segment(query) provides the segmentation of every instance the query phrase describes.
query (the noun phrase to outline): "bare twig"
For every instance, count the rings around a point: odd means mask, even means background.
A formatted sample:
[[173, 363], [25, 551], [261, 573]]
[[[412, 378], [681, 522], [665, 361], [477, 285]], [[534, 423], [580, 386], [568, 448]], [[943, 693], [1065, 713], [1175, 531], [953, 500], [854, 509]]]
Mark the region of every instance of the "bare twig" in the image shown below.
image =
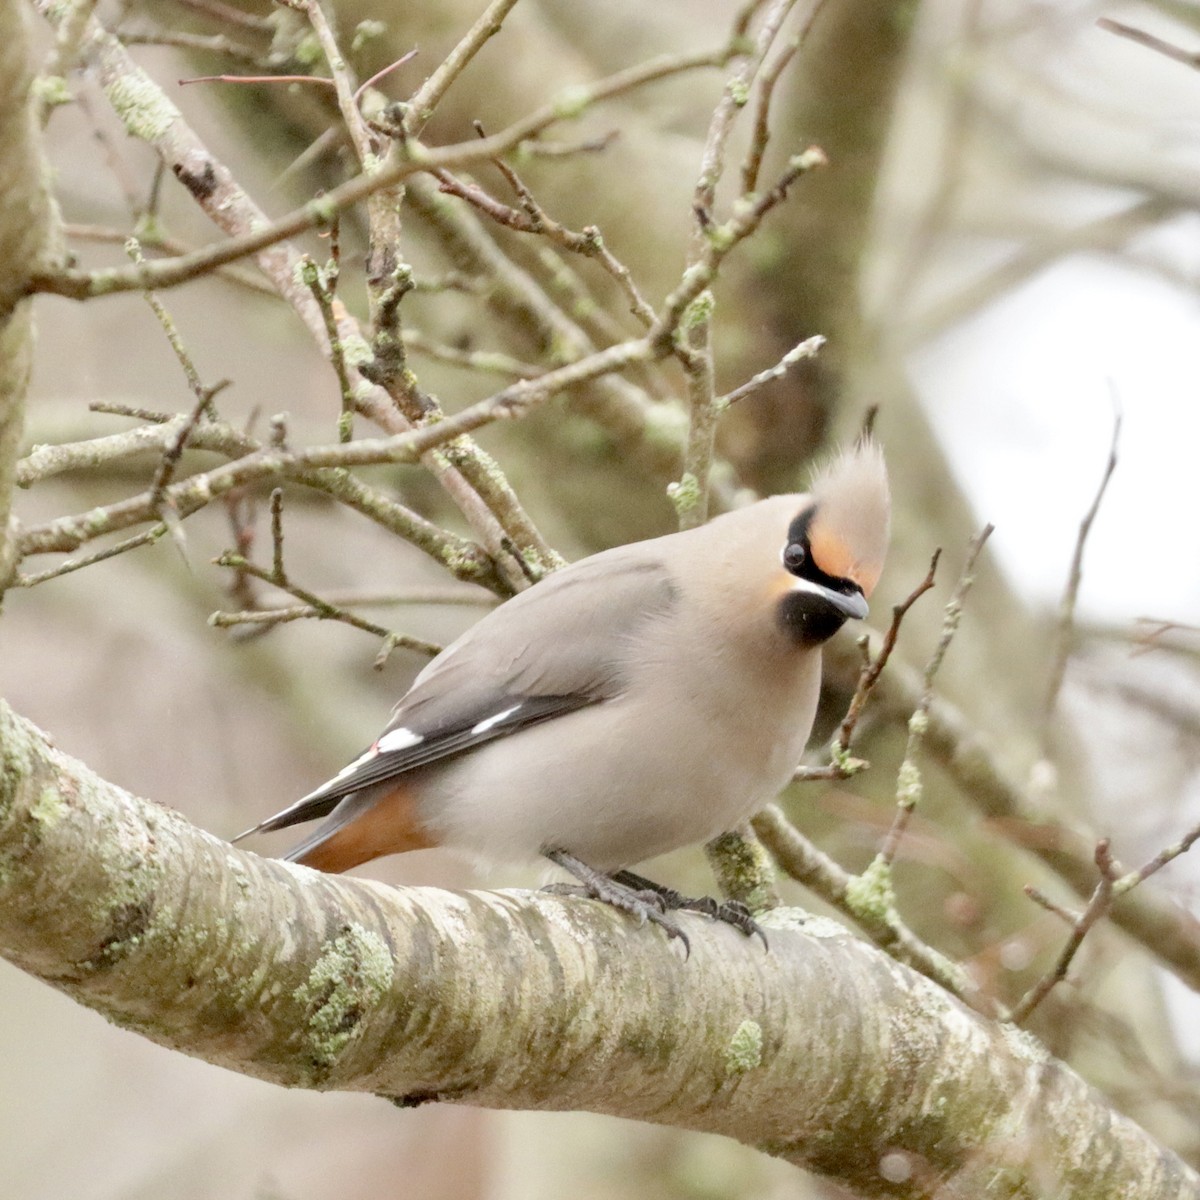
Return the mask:
[[799, 766], [793, 776], [793, 781], [840, 780], [852, 777], [867, 766], [866, 761], [850, 756], [852, 740], [868, 699], [895, 649], [902, 621], [916, 601], [934, 586], [936, 570], [941, 554], [940, 547], [934, 553], [926, 576], [903, 601], [893, 607], [890, 625], [882, 640], [878, 654], [872, 660], [866, 635], [858, 640], [862, 663], [855, 690], [831, 748], [831, 763], [819, 767]]
[[784, 71], [804, 42], [825, 4], [825, 0], [815, 0], [799, 32], [762, 71], [758, 82], [751, 143], [742, 167], [742, 195], [750, 195], [757, 188], [759, 174], [770, 135], [771, 105], [775, 88]]
[[[639, 339], [606, 349], [533, 380], [521, 380], [443, 420], [391, 437], [367, 439], [288, 452], [264, 447], [237, 460], [169, 486], [162, 497], [185, 517], [236, 486], [288, 477], [303, 482], [313, 469], [419, 461], [423, 455], [489, 423], [518, 417], [565, 389], [623, 368], [631, 362], [652, 360], [657, 352], [647, 339]], [[20, 543], [24, 554], [73, 550], [92, 538], [154, 518], [147, 492], [76, 517], [68, 517], [25, 529]], [[355, 481], [322, 479], [318, 486], [336, 488], [353, 486]], [[445, 562], [453, 556], [443, 547], [430, 550]]]
[[[1090, 896], [1095, 886], [1094, 841], [1057, 816], [1050, 796], [1035, 797], [1008, 776], [983, 736], [956, 706], [939, 696], [929, 710], [925, 749], [958, 789], [961, 796], [986, 818], [997, 832], [1028, 853], [1033, 854], [1081, 896]], [[1112, 911], [1112, 920], [1194, 990], [1200, 991], [1200, 933], [1193, 918], [1168, 897], [1150, 887], [1133, 890]], [[904, 720], [921, 701], [922, 675], [893, 657], [892, 668], [880, 677], [875, 700], [889, 716]], [[827, 652], [827, 668], [847, 676], [860, 669], [859, 654], [851, 655], [834, 643]]]
[[894, 651], [903, 619], [918, 599], [934, 587], [937, 567], [941, 554], [939, 547], [933, 553], [927, 574], [905, 599], [892, 608], [892, 618], [878, 654], [872, 661], [867, 657], [854, 694], [834, 744], [834, 759], [836, 763], [848, 755], [853, 735], [867, 700]]
[[415, 58], [419, 51], [415, 47], [371, 76], [356, 89], [353, 95], [353, 101], [357, 106], [361, 101], [363, 96], [380, 81]]
[[1100, 874], [1100, 878], [1084, 910], [1074, 922], [1072, 930], [1055, 963], [1026, 993], [1006, 1017], [1014, 1023], [1023, 1023], [1057, 984], [1066, 979], [1070, 967], [1088, 932], [1106, 914], [1112, 903], [1116, 875], [1108, 840], [1104, 839], [1097, 843], [1095, 850], [1095, 862]]
[[[71, 240], [123, 245], [129, 242], [131, 235], [129, 231], [104, 226], [73, 223], [63, 223], [62, 230], [64, 236]], [[194, 248], [179, 240], [165, 235], [159, 230], [148, 230], [140, 229], [137, 235], [144, 252], [158, 250], [176, 256], [191, 253]], [[229, 265], [217, 269], [216, 274], [220, 277], [236, 283], [260, 294], [277, 295], [276, 290], [259, 275], [239, 265]]]
[[[784, 71], [800, 47], [802, 35], [796, 35], [776, 56], [772, 63], [764, 69], [758, 84], [751, 143], [742, 167], [742, 195], [748, 195], [755, 191], [766, 148], [770, 135], [770, 108], [775, 86]], [[814, 7], [813, 16], [820, 8], [823, 0]]]
[[878, 945], [898, 960], [925, 975], [979, 1011], [993, 1015], [997, 1012], [997, 1005], [977, 987], [966, 971], [920, 939], [904, 922], [892, 903], [881, 905], [865, 902], [853, 876], [803, 836], [776, 805], [770, 805], [752, 819], [752, 826], [783, 871], [850, 919]]
[[177, 81], [180, 87], [200, 83], [219, 83], [264, 85], [283, 84], [309, 84], [327, 87], [336, 87], [333, 79], [320, 76], [293, 74], [270, 74], [248, 75], [219, 74], [204, 76], [181, 78]]
[[[625, 294], [631, 310], [647, 329], [654, 323], [654, 311], [640, 293], [628, 268], [613, 255], [606, 245], [598, 227], [589, 224], [580, 231], [571, 230], [550, 216], [541, 206], [515, 170], [500, 158], [494, 164], [516, 193], [522, 205], [520, 211], [498, 201], [477, 184], [459, 180], [449, 172], [437, 172], [441, 189], [462, 198], [495, 221], [517, 231], [542, 235], [568, 251], [595, 259], [616, 282]], [[474, 122], [480, 137], [485, 136], [481, 122]]]
[[506, 17], [518, 0], [493, 0], [446, 57], [410, 98], [404, 118], [404, 130], [408, 137], [416, 137], [430, 118], [447, 90], [461, 74], [490, 38], [498, 34]]
[[757, 231], [766, 215], [785, 200], [790, 187], [804, 174], [827, 164], [828, 159], [820, 147], [812, 146], [792, 158], [776, 183], [769, 191], [760, 195], [751, 203], [738, 208], [724, 224], [710, 226], [704, 252], [699, 262], [685, 272], [681, 282], [666, 298], [652, 334], [656, 340], [670, 344], [677, 334], [684, 315], [715, 278], [725, 257], [740, 243]]
[[212, 387], [203, 388], [191, 411], [180, 425], [166, 446], [151, 484], [149, 505], [157, 511], [161, 507], [165, 488], [169, 485], [188, 441], [204, 416], [211, 412], [212, 399], [221, 389], [228, 385], [228, 381], [221, 381]]
[[[274, 489], [271, 498], [272, 567], [268, 570], [257, 566], [240, 553], [226, 552], [214, 560], [215, 564], [232, 569], [244, 576], [252, 577], [288, 593], [302, 602], [303, 610], [291, 610], [296, 616], [281, 617], [276, 609], [267, 623], [273, 625], [305, 616], [318, 620], [334, 620], [375, 635], [382, 640], [383, 645], [374, 665], [379, 670], [385, 664], [392, 649], [399, 647], [413, 650], [431, 657], [440, 652], [440, 647], [427, 641], [396, 632], [364, 618], [344, 607], [331, 603], [293, 582], [287, 574], [284, 563], [284, 540], [282, 514], [282, 490]], [[230, 627], [250, 623], [259, 619], [249, 613], [232, 613], [218, 612], [211, 615], [208, 622], [215, 627]]]
[[1136, 887], [1176, 858], [1185, 853], [1200, 839], [1200, 824], [1177, 841], [1164, 848], [1140, 868], [1120, 877], [1114, 884], [1114, 892], [1116, 896], [1123, 896]]
[[18, 574], [14, 582], [15, 586], [28, 588], [55, 579], [114, 557], [141, 546], [156, 543], [169, 529], [167, 522], [160, 522], [149, 529], [91, 554], [67, 560], [54, 567], [35, 574]]
[[1056, 640], [1043, 708], [1043, 738], [1049, 738], [1049, 724], [1056, 707], [1072, 647], [1076, 606], [1082, 578], [1082, 565], [1087, 539], [1118, 461], [1117, 452], [1122, 421], [1120, 411], [1115, 414], [1109, 452], [1103, 475], [1091, 504], [1080, 524], [1071, 560], [1068, 577], [1060, 604]]
[[1069, 908], [1055, 901], [1040, 889], [1033, 885], [1025, 885], [1024, 892], [1030, 899], [1065, 922], [1069, 926], [1074, 926], [1080, 918], [1080, 912]]
[[365, 164], [369, 156], [373, 156], [377, 149], [377, 140], [368, 128], [358, 104], [358, 89], [353, 70], [342, 55], [325, 14], [320, 0], [301, 0], [296, 6], [301, 7], [307, 16], [330, 69], [342, 118], [361, 163]]
[[337, 263], [331, 260], [328, 269], [322, 270], [311, 257], [306, 256], [301, 260], [300, 269], [301, 277], [310, 289], [320, 309], [326, 327], [331, 362], [338, 381], [341, 400], [341, 411], [337, 425], [339, 442], [351, 441], [354, 414], [356, 407], [353, 385], [348, 373], [343, 345], [334, 309], [338, 274]]
[[467, 350], [441, 342], [409, 327], [403, 331], [403, 339], [406, 349], [444, 363], [465, 368], [476, 373], [493, 374], [519, 379], [538, 378], [546, 373], [547, 368], [537, 364], [526, 362], [496, 351], [478, 350]]
[[1099, 28], [1136, 43], [1194, 69], [1200, 69], [1200, 52], [1188, 51], [1172, 43], [1130, 25], [1108, 18], [1099, 18], [1096, 23]]
[[[143, 31], [119, 29], [118, 36], [125, 45], [158, 45], [214, 53], [261, 68], [265, 57], [260, 51], [237, 42], [225, 35], [205, 35], [165, 30]], [[200, 80], [180, 80], [181, 83], [197, 82]]]
[[218, 0], [174, 0], [174, 3], [213, 18], [218, 21], [269, 35], [273, 32], [274, 26], [270, 18], [247, 12]]
[[1088, 932], [1109, 912], [1120, 897], [1131, 891], [1175, 858], [1188, 851], [1200, 838], [1200, 826], [1196, 826], [1176, 842], [1166, 847], [1136, 870], [1118, 876], [1118, 864], [1113, 860], [1108, 839], [1099, 840], [1095, 849], [1095, 860], [1100, 877], [1083, 911], [1077, 914], [1053, 902], [1036, 888], [1026, 887], [1026, 895], [1071, 924], [1071, 932], [1054, 965], [1022, 998], [1012, 1009], [1008, 1018], [1017, 1023], [1025, 1021], [1056, 985], [1066, 979], [1071, 965]]
[[919, 702], [908, 723], [908, 738], [904, 759], [899, 770], [897, 784], [897, 809], [894, 821], [880, 849], [878, 860], [884, 867], [890, 868], [922, 791], [921, 775], [916, 761], [928, 727], [928, 715], [933, 699], [933, 681], [959, 625], [964, 601], [974, 580], [973, 572], [977, 558], [994, 528], [988, 523], [970, 545], [963, 572], [946, 608], [941, 636], [925, 670], [923, 691]]
[[784, 355], [776, 365], [756, 374], [752, 378], [715, 401], [716, 408], [721, 411], [755, 393], [768, 383], [783, 377], [791, 367], [806, 359], [815, 357], [825, 343], [825, 338], [821, 335], [814, 335], [802, 341]]
[[[44, 81], [56, 79], [62, 81], [77, 64], [88, 23], [91, 19], [98, 0], [76, 0], [64, 7], [64, 13], [56, 31], [55, 42], [42, 68], [41, 77]], [[34, 110], [35, 118], [40, 126], [45, 126], [56, 104], [48, 88], [44, 86], [40, 91], [35, 93]]]
[[1135, 640], [1139, 643], [1134, 655], [1145, 653], [1157, 649], [1165, 649], [1176, 653], [1196, 655], [1197, 648], [1184, 639], [1168, 639], [1168, 635], [1180, 631], [1193, 634], [1200, 633], [1200, 626], [1193, 625], [1181, 622], [1149, 617], [1138, 617], [1137, 625], [1148, 627], [1138, 631]]
[[[715, 390], [715, 374], [712, 352], [712, 315], [716, 299], [708, 289], [719, 262], [712, 251], [728, 240], [730, 248], [738, 239], [729, 237], [733, 220], [720, 229], [715, 228], [713, 212], [717, 187], [724, 171], [726, 145], [737, 116], [748, 99], [749, 89], [795, 0], [773, 0], [744, 10], [746, 20], [752, 20], [760, 8], [765, 10], [757, 31], [730, 76], [710, 120], [692, 200], [695, 221], [684, 279], [695, 278], [694, 289], [674, 314], [668, 306], [660, 335], [670, 340], [672, 351], [684, 369], [689, 412], [689, 430], [682, 475], [668, 492], [676, 509], [681, 530], [698, 526], [708, 519], [710, 485], [717, 427], [720, 411]], [[749, 197], [742, 196], [742, 205], [748, 205]]]
[[418, 174], [443, 169], [455, 169], [494, 159], [559, 121], [577, 115], [592, 104], [648, 83], [701, 67], [719, 65], [727, 53], [723, 50], [658, 58], [581, 87], [564, 100], [551, 102], [489, 138], [433, 149], [409, 142], [405, 154], [373, 172], [360, 174], [282, 218], [181, 257], [138, 264], [131, 268], [84, 271], [67, 268], [49, 268], [32, 273], [28, 290], [81, 299], [124, 291], [168, 288], [197, 279], [230, 262], [260, 252], [312, 228], [325, 227], [340, 213], [381, 190], [390, 188]]

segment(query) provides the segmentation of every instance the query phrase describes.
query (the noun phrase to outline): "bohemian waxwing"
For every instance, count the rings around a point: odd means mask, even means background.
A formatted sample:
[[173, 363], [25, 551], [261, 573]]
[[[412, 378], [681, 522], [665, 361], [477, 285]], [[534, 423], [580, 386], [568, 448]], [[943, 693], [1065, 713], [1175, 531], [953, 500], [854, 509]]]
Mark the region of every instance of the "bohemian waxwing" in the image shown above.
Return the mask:
[[493, 610], [422, 670], [376, 741], [333, 779], [245, 834], [275, 830], [316, 818], [328, 818], [285, 858], [326, 872], [340, 872], [379, 856], [442, 845], [492, 860], [529, 860], [543, 854], [580, 880], [584, 892], [682, 935], [666, 908], [697, 907], [750, 931], [756, 928], [741, 906], [687, 900], [626, 870], [633, 863], [732, 830], [769, 802], [788, 783], [800, 759], [813, 723], [821, 675], [821, 646], [849, 618], [863, 618], [884, 561], [889, 529], [889, 494], [884, 461], [875, 443], [865, 439], [818, 474], [810, 494], [776, 496], [727, 513], [698, 528], [612, 549], [571, 564]]

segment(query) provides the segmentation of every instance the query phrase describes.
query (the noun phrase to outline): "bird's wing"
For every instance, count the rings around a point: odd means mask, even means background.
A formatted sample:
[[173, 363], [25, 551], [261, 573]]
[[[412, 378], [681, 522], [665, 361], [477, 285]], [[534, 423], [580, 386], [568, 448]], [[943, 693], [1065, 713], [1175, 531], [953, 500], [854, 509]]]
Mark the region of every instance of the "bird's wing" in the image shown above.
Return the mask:
[[241, 836], [275, 830], [328, 815], [345, 796], [530, 726], [620, 694], [624, 687], [631, 636], [644, 622], [668, 611], [677, 600], [672, 574], [648, 542], [600, 553], [558, 572], [495, 609], [442, 652], [417, 678], [377, 741], [333, 779]]

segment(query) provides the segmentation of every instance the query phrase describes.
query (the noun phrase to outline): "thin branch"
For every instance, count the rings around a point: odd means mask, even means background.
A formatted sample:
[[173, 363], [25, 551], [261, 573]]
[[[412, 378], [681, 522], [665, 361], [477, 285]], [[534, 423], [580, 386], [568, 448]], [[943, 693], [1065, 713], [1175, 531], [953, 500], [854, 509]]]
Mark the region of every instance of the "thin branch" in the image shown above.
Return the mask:
[[783, 23], [797, 0], [775, 0], [766, 7], [767, 11], [754, 37], [751, 51], [743, 56], [739, 66], [727, 81], [721, 99], [711, 117], [693, 197], [693, 206], [703, 233], [703, 213], [711, 213], [714, 204], [716, 189], [724, 170], [724, 150], [737, 116], [745, 104], [752, 84]]
[[1189, 851], [1200, 838], [1200, 825], [1197, 825], [1180, 839], [1164, 848], [1140, 868], [1117, 879], [1114, 884], [1115, 895], [1119, 897], [1125, 895], [1176, 858]]
[[891, 620], [879, 652], [872, 661], [868, 653], [864, 653], [865, 662], [854, 694], [838, 732], [834, 745], [834, 758], [835, 764], [849, 753], [852, 739], [868, 698], [876, 685], [896, 646], [901, 625], [908, 612], [919, 598], [935, 586], [936, 572], [942, 551], [937, 547], [932, 556], [927, 574], [905, 599], [893, 607]]
[[[1035, 797], [1009, 777], [983, 735], [956, 706], [940, 696], [930, 706], [924, 742], [926, 751], [958, 789], [960, 796], [990, 822], [992, 828], [1022, 850], [1035, 856], [1081, 896], [1090, 896], [1095, 887], [1094, 838], [1089, 838], [1056, 813], [1053, 794]], [[1148, 886], [1128, 893], [1112, 911], [1112, 921], [1193, 989], [1200, 992], [1200, 935], [1195, 920], [1171, 899]], [[876, 702], [887, 714], [901, 720], [907, 719], [921, 701], [922, 675], [894, 657], [891, 668], [882, 675], [875, 690]], [[826, 670], [849, 677], [861, 669], [860, 655], [833, 642], [826, 652]]]
[[[594, 259], [616, 282], [625, 295], [631, 310], [646, 329], [653, 325], [655, 313], [638, 289], [628, 268], [615, 257], [607, 247], [597, 226], [589, 225], [578, 231], [571, 230], [550, 216], [541, 206], [516, 171], [500, 158], [493, 163], [519, 197], [522, 207], [520, 211], [498, 201], [477, 184], [459, 180], [449, 172], [437, 172], [441, 190], [460, 197], [497, 222], [518, 232], [542, 235], [568, 251]], [[475, 121], [476, 131], [484, 137], [482, 124]]]
[[168, 523], [163, 521], [140, 533], [85, 556], [66, 560], [55, 567], [33, 574], [18, 573], [14, 581], [14, 586], [29, 588], [91, 566], [145, 545], [153, 544], [169, 531]]
[[[139, 264], [131, 268], [84, 271], [67, 268], [50, 268], [33, 272], [28, 285], [31, 293], [45, 292], [81, 300], [125, 291], [170, 288], [201, 277], [226, 264], [267, 249], [308, 230], [326, 227], [338, 214], [383, 189], [391, 188], [417, 174], [446, 169], [455, 169], [496, 158], [559, 121], [577, 116], [589, 106], [647, 83], [706, 66], [716, 66], [725, 60], [725, 50], [657, 58], [584, 86], [555, 102], [550, 103], [489, 138], [431, 149], [409, 141], [404, 153], [376, 171], [360, 174], [282, 218], [181, 257]], [[39, 6], [51, 0], [38, 0]]]
[[189, 440], [204, 416], [212, 412], [212, 399], [229, 381], [222, 381], [208, 388], [203, 388], [192, 410], [178, 427], [165, 448], [150, 488], [150, 505], [157, 510], [161, 506], [164, 492], [172, 480], [176, 469]]
[[1053, 966], [1026, 993], [1007, 1016], [1015, 1024], [1023, 1023], [1054, 988], [1067, 977], [1070, 967], [1087, 934], [1106, 913], [1111, 906], [1116, 878], [1108, 840], [1104, 839], [1096, 844], [1095, 861], [1100, 874], [1100, 878], [1084, 910], [1075, 921], [1070, 934]]
[[1056, 640], [1043, 707], [1043, 738], [1048, 740], [1050, 721], [1054, 713], [1062, 686], [1073, 643], [1076, 604], [1082, 580], [1082, 565], [1087, 539], [1118, 461], [1117, 453], [1122, 421], [1119, 410], [1115, 413], [1109, 453], [1103, 475], [1091, 504], [1080, 524], [1074, 547], [1067, 580], [1060, 604]]
[[[283, 455], [283, 474], [299, 484], [325, 494], [365, 516], [433, 557], [459, 578], [509, 595], [489, 556], [476, 544], [442, 529], [343, 470], [296, 468], [294, 456], [281, 444], [262, 445], [259, 441], [221, 421], [204, 421], [191, 432], [187, 447], [215, 452], [252, 467], [242, 480], [229, 484], [219, 475], [200, 474], [166, 488], [160, 500], [183, 518], [239, 485], [278, 477], [278, 462], [265, 468], [261, 456]], [[151, 451], [164, 452], [174, 441], [189, 418], [136, 410], [126, 411], [123, 406], [104, 406], [152, 423], [123, 433], [65, 445], [37, 447], [18, 464], [17, 482], [24, 486], [73, 470], [85, 470]], [[21, 549], [27, 554], [74, 550], [91, 539], [157, 517], [150, 491], [111, 506], [24, 530]]]
[[[663, 326], [684, 372], [689, 412], [689, 430], [682, 475], [667, 493], [676, 507], [680, 529], [694, 528], [708, 519], [711, 476], [720, 409], [717, 402], [712, 346], [712, 316], [715, 300], [709, 288], [719, 260], [712, 258], [715, 244], [728, 238], [729, 227], [714, 229], [713, 211], [717, 187], [723, 173], [726, 144], [738, 115], [747, 100], [750, 87], [795, 0], [775, 0], [743, 11], [748, 20], [765, 8], [760, 25], [727, 81], [710, 119], [692, 199], [695, 221], [684, 279], [705, 274], [705, 265], [711, 269], [711, 277], [698, 285], [691, 296]], [[730, 248], [739, 239], [729, 239]], [[742, 196], [744, 206], [750, 197]]]
[[[154, 31], [128, 31], [121, 29], [116, 34], [125, 45], [156, 45], [217, 54], [254, 66], [262, 66], [264, 56], [260, 51], [237, 42], [225, 35], [202, 35], [179, 31], [158, 30]], [[179, 81], [183, 83], [199, 82], [193, 79]], [[206, 77], [226, 79], [233, 77]]]
[[330, 69], [342, 118], [361, 165], [365, 164], [376, 153], [378, 145], [376, 138], [368, 129], [358, 104], [358, 85], [352, 69], [341, 53], [320, 0], [299, 0], [298, 5], [306, 14]]
[[752, 819], [752, 826], [783, 871], [852, 921], [877, 945], [899, 961], [921, 973], [976, 1010], [989, 1015], [996, 1015], [999, 1009], [995, 1002], [980, 990], [965, 970], [919, 938], [904, 922], [893, 904], [864, 903], [857, 879], [803, 836], [776, 805], [771, 804]]
[[816, 356], [827, 340], [821, 335], [813, 335], [799, 343], [784, 355], [776, 365], [758, 373], [741, 385], [717, 399], [714, 404], [720, 412], [753, 394], [769, 383], [785, 376], [790, 368], [802, 361]]
[[884, 868], [890, 868], [922, 791], [922, 780], [916, 761], [928, 727], [928, 717], [933, 698], [933, 682], [960, 622], [964, 601], [974, 581], [973, 573], [976, 561], [994, 528], [988, 523], [970, 545], [962, 574], [946, 608], [941, 636], [925, 670], [921, 699], [908, 721], [908, 738], [904, 757], [898, 775], [895, 819], [879, 851], [878, 860]]
[[[567, 363], [594, 354], [597, 342], [575, 315], [569, 297], [565, 303], [556, 303], [528, 271], [519, 269], [501, 249], [480, 220], [467, 208], [443, 204], [432, 179], [418, 177], [410, 182], [407, 195], [410, 204], [426, 220], [460, 268], [493, 281], [487, 301], [520, 337], [532, 336], [542, 345], [554, 348], [556, 357]], [[675, 404], [655, 404], [643, 389], [624, 376], [613, 375], [597, 379], [585, 390], [571, 397], [571, 408], [597, 423], [622, 453], [659, 478], [677, 478], [683, 454], [686, 419]], [[732, 501], [732, 489], [719, 483], [714, 489], [714, 502], [727, 509]], [[560, 265], [550, 246], [539, 247]], [[574, 279], [574, 272], [560, 271], [560, 275]]]
[[444, 343], [410, 327], [406, 327], [403, 333], [405, 349], [447, 364], [462, 367], [476, 373], [495, 374], [518, 379], [531, 379], [541, 377], [548, 369], [540, 364], [529, 363], [500, 352], [483, 350], [467, 350]]
[[415, 58], [419, 51], [415, 48], [410, 50], [388, 65], [382, 68], [357, 87], [353, 95], [353, 100], [356, 105], [360, 104], [363, 96], [378, 83], [389, 75]]
[[[57, 79], [63, 82], [78, 63], [87, 26], [99, 0], [72, 0], [65, 8], [62, 19], [57, 28], [54, 45], [47, 58], [40, 73], [43, 80]], [[57, 103], [44, 86], [41, 92], [35, 93], [34, 116], [39, 126], [44, 127]]]
[[1179, 46], [1130, 25], [1108, 18], [1100, 18], [1095, 22], [1099, 28], [1147, 48], [1194, 69], [1200, 69], [1200, 52], [1188, 51]]
[[341, 411], [338, 423], [338, 440], [343, 443], [351, 440], [356, 402], [352, 382], [348, 373], [343, 342], [339, 333], [337, 318], [334, 311], [338, 273], [337, 264], [331, 261], [328, 270], [323, 270], [308, 256], [303, 257], [300, 266], [301, 277], [311, 291], [321, 312], [327, 332], [331, 363], [338, 381], [341, 400]]
[[[433, 643], [391, 630], [338, 605], [331, 603], [292, 581], [283, 566], [283, 548], [281, 492], [277, 488], [272, 494], [272, 526], [273, 564], [270, 570], [259, 567], [236, 552], [226, 552], [214, 560], [215, 565], [229, 568], [286, 592], [300, 600], [315, 620], [333, 620], [369, 633], [382, 640], [382, 649], [374, 664], [378, 670], [386, 663], [387, 657], [394, 648], [405, 648], [430, 657], [440, 653], [441, 647]], [[249, 614], [217, 612], [210, 616], [209, 624], [215, 627], [229, 627], [248, 623]], [[270, 624], [278, 624], [280, 620], [272, 620]]]
[[404, 118], [404, 130], [407, 137], [412, 138], [418, 136], [446, 92], [488, 41], [500, 31], [505, 18], [518, 0], [493, 0], [446, 57], [410, 98]]
[[742, 166], [742, 195], [749, 195], [756, 190], [762, 163], [770, 136], [771, 106], [775, 88], [784, 71], [808, 36], [827, 0], [815, 0], [799, 32], [776, 56], [772, 62], [763, 68], [758, 83], [750, 147]]
[[1024, 893], [1033, 901], [1049, 912], [1058, 917], [1068, 925], [1073, 927], [1080, 919], [1081, 913], [1058, 903], [1040, 889], [1033, 885], [1027, 884], [1023, 889]]
[[706, 248], [700, 261], [686, 271], [680, 283], [665, 299], [652, 335], [658, 340], [669, 344], [676, 335], [685, 313], [714, 280], [724, 259], [736, 246], [756, 232], [767, 214], [785, 200], [790, 187], [804, 174], [827, 164], [828, 159], [820, 147], [812, 146], [791, 159], [787, 168], [769, 191], [757, 197], [753, 203], [738, 208], [725, 223], [709, 227]]
[[855, 690], [831, 748], [831, 763], [819, 767], [799, 766], [793, 776], [795, 783], [822, 780], [844, 780], [858, 773], [869, 764], [850, 755], [851, 742], [868, 700], [896, 646], [901, 624], [914, 603], [934, 586], [936, 570], [941, 554], [940, 548], [933, 553], [927, 574], [906, 598], [892, 608], [892, 618], [877, 655], [872, 659], [866, 634], [857, 641], [862, 661]]
[[[606, 349], [533, 380], [521, 380], [441, 421], [397, 435], [288, 452], [264, 447], [242, 458], [168, 487], [163, 498], [185, 517], [236, 486], [288, 477], [300, 480], [312, 469], [393, 463], [414, 463], [427, 453], [493, 421], [515, 419], [548, 400], [558, 392], [620, 369], [633, 362], [653, 360], [657, 352], [647, 339], [639, 339]], [[93, 538], [153, 518], [148, 492], [75, 517], [68, 517], [25, 529], [20, 544], [25, 554], [74, 549]]]
[[[741, 189], [743, 196], [753, 193], [757, 186], [759, 173], [770, 134], [770, 108], [775, 86], [784, 71], [800, 47], [802, 35], [797, 35], [777, 55], [771, 64], [763, 71], [758, 85], [750, 149], [743, 164]], [[813, 16], [821, 8], [824, 0], [819, 0], [813, 11]]]
[[269, 35], [273, 33], [275, 27], [271, 18], [249, 13], [218, 0], [173, 0], [178, 5], [213, 18], [218, 21]]
[[[132, 236], [130, 231], [98, 225], [71, 223], [67, 222], [62, 225], [63, 235], [70, 240], [126, 245]], [[260, 294], [277, 296], [277, 291], [259, 275], [239, 265], [230, 265], [216, 269], [216, 275]], [[192, 253], [194, 249], [178, 239], [164, 235], [159, 231], [149, 231], [142, 229], [136, 234], [144, 251], [159, 250], [171, 255], [178, 256]]]

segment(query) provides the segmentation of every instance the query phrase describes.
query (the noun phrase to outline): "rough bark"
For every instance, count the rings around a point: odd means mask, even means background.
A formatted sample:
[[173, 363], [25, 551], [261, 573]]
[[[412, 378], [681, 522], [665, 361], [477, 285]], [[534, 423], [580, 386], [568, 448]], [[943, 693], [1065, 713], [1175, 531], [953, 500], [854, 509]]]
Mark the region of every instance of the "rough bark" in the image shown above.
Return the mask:
[[827, 922], [785, 909], [772, 914], [769, 948], [697, 917], [687, 923], [693, 951], [687, 961], [657, 933], [594, 903], [542, 895], [402, 889], [323, 875], [233, 849], [160, 806], [130, 796], [51, 747], [39, 731], [0, 705], [0, 954], [103, 1015], [168, 1047], [285, 1086], [372, 1092], [407, 1106], [433, 1100], [512, 1108], [585, 1109], [727, 1135], [835, 1178], [865, 1196], [1163, 1198], [1200, 1196], [1200, 1179], [1027, 1036], [980, 1019], [928, 982]]
[[32, 76], [25, 38], [25, 11], [16, 0], [0, 0], [0, 159], [5, 173], [4, 202], [0, 206], [0, 593], [6, 584], [15, 565], [12, 550], [15, 532], [10, 515], [14, 473], [24, 426], [24, 403], [32, 357], [32, 327], [29, 301], [23, 300], [25, 285], [43, 248], [47, 227], [47, 205], [40, 154], [27, 97]]

